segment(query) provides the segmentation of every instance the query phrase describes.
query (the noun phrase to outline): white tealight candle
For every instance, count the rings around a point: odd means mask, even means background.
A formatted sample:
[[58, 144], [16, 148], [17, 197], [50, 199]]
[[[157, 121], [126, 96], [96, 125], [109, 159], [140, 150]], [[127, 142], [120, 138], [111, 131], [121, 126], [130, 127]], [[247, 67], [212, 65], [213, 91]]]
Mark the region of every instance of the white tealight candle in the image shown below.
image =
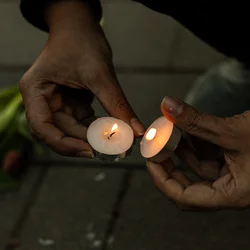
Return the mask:
[[104, 118], [99, 118], [92, 123], [88, 129], [87, 134], [87, 139], [91, 147], [95, 150], [95, 154], [99, 159], [113, 161], [117, 161], [122, 158], [125, 158], [127, 151], [132, 147], [134, 140], [134, 134], [132, 128], [128, 124], [121, 120], [111, 117], [102, 117]]
[[158, 118], [148, 129], [145, 134], [141, 142], [141, 146], [140, 148], [142, 156], [146, 158], [150, 158], [154, 157], [158, 154], [164, 149], [166, 149], [169, 151], [174, 151], [178, 145], [179, 142], [181, 138], [181, 130], [178, 128], [170, 121], [166, 118], [162, 116], [162, 117]]

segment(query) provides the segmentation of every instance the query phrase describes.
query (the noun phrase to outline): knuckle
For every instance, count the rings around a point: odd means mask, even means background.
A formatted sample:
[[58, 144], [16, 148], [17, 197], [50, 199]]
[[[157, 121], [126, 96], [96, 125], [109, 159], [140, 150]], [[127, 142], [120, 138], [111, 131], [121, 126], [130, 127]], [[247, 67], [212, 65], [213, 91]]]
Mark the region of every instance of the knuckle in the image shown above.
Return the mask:
[[35, 86], [39, 86], [41, 88], [43, 86], [40, 86], [42, 83], [46, 83], [51, 77], [51, 75], [42, 71], [43, 70], [38, 70], [32, 67], [25, 73], [19, 81], [19, 89], [21, 93], [24, 93], [31, 89], [31, 88]]
[[233, 119], [229, 117], [225, 118], [219, 118], [222, 119], [222, 124], [219, 132], [221, 136], [221, 141], [226, 145], [230, 148], [234, 149], [237, 144], [237, 149], [240, 149], [241, 145], [241, 143], [239, 143], [242, 139], [242, 137], [246, 137], [246, 131], [240, 127], [241, 123], [238, 123], [238, 118], [235, 119], [235, 116]]
[[187, 131], [191, 133], [192, 133], [196, 132], [199, 128], [199, 124], [201, 123], [202, 118], [202, 114], [197, 112], [196, 111], [188, 123], [187, 127]]
[[33, 129], [30, 129], [30, 132], [31, 136], [35, 141], [40, 142], [40, 137], [39, 139], [36, 133]]
[[33, 76], [34, 75], [30, 74], [30, 70], [28, 70], [22, 77], [19, 82], [19, 86], [22, 88], [24, 88], [28, 83], [32, 81]]
[[20, 79], [19, 84], [19, 89], [21, 93], [24, 93], [26, 89], [26, 84], [27, 82], [25, 76], [24, 76]]
[[130, 109], [130, 107], [127, 101], [123, 96], [120, 96], [116, 98], [115, 101], [114, 106], [119, 110], [125, 110]]
[[42, 141], [41, 137], [39, 137], [39, 135], [35, 129], [33, 129], [35, 128], [31, 126], [29, 122], [29, 127], [31, 136], [34, 140], [39, 142]]
[[240, 140], [247, 135], [249, 135], [250, 133], [248, 129], [248, 126], [250, 121], [249, 119], [250, 111], [247, 111], [243, 113], [242, 114], [236, 115], [230, 118], [225, 118], [225, 125], [226, 125], [224, 129], [225, 133], [232, 138], [236, 139], [240, 139]]
[[44, 135], [43, 137], [42, 133], [39, 132], [39, 125], [37, 125], [35, 121], [31, 118], [28, 118], [28, 115], [27, 118], [27, 119], [30, 130], [30, 133], [33, 139], [39, 142], [45, 142]]
[[227, 136], [233, 137], [237, 134], [238, 134], [239, 129], [237, 125], [237, 129], [236, 126], [234, 124], [233, 120], [231, 118], [227, 117], [225, 118], [221, 118], [224, 120], [224, 124], [223, 128], [224, 134], [229, 135]]

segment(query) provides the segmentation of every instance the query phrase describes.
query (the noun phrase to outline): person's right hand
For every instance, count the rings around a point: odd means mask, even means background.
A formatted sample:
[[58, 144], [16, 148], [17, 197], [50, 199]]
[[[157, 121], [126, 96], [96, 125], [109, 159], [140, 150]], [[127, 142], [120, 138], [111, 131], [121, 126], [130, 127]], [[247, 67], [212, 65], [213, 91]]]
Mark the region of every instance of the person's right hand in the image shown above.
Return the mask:
[[231, 117], [222, 118], [200, 112], [178, 99], [169, 97], [165, 97], [162, 106], [162, 113], [184, 131], [190, 135], [191, 144], [184, 140], [182, 140], [175, 151], [176, 155], [202, 180], [194, 181], [186, 176], [183, 171], [175, 167], [173, 161], [169, 158], [160, 162], [152, 161], [148, 161], [148, 169], [156, 185], [166, 196], [172, 200], [182, 208], [189, 209], [211, 209], [242, 208], [250, 205], [250, 111]]
[[49, 38], [47, 44], [39, 57], [23, 77], [20, 82], [20, 89], [26, 110], [27, 116], [32, 135], [46, 144], [59, 154], [70, 156], [74, 156], [93, 157], [92, 150], [86, 140], [86, 126], [85, 121], [92, 117], [94, 112], [91, 106], [93, 99], [95, 95], [109, 115], [123, 120], [129, 124], [134, 130], [137, 136], [144, 134], [144, 129], [129, 104], [117, 80], [112, 61], [112, 53], [107, 41], [100, 26], [93, 16], [87, 6], [79, 1], [57, 1], [48, 8], [46, 19], [50, 29]]

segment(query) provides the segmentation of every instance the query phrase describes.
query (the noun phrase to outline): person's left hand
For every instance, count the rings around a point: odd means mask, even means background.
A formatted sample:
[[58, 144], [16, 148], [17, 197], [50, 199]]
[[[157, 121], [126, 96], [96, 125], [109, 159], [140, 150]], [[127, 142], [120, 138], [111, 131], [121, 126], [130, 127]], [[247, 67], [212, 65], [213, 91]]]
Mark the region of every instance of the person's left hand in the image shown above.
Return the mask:
[[221, 118], [199, 112], [190, 106], [179, 100], [174, 98], [166, 97], [162, 104], [162, 113], [175, 124], [190, 135], [191, 143], [183, 138], [180, 143], [175, 152], [178, 157], [202, 180], [200, 181], [192, 181], [179, 169], [175, 167], [170, 157], [164, 161], [156, 162], [152, 159], [147, 162], [148, 169], [156, 185], [167, 197], [175, 202], [180, 208], [187, 209], [211, 209], [234, 208], [241, 208], [250, 205], [250, 111], [228, 118]]

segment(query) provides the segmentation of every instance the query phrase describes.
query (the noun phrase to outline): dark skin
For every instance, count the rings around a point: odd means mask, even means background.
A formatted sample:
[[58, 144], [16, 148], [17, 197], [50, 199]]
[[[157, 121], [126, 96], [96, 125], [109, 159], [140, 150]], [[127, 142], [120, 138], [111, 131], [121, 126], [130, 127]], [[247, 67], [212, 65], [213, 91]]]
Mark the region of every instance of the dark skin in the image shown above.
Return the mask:
[[175, 167], [171, 159], [167, 157], [159, 162], [153, 159], [147, 162], [148, 169], [156, 185], [166, 196], [177, 204], [180, 208], [195, 210], [204, 209], [208, 210], [231, 208], [242, 208], [250, 205], [250, 132], [249, 128], [250, 124], [250, 115], [249, 111], [229, 118], [221, 118], [199, 112], [190, 106], [179, 100], [171, 97], [166, 97], [162, 104], [162, 111], [165, 116], [190, 135], [191, 143], [183, 139], [180, 144], [175, 153], [195, 174], [201, 178], [201, 181], [192, 181], [181, 171]]
[[27, 117], [33, 137], [39, 140], [47, 145], [56, 152], [62, 155], [69, 156], [77, 156], [89, 158], [93, 157], [92, 149], [86, 140], [86, 132], [89, 121], [94, 118], [94, 112], [91, 106], [94, 96], [98, 99], [109, 115], [123, 120], [129, 124], [134, 130], [136, 136], [140, 136], [144, 133], [144, 129], [129, 104], [118, 82], [114, 69], [112, 61], [112, 51], [97, 20], [95, 20], [87, 6], [79, 1], [63, 1], [51, 5], [48, 9], [46, 15], [46, 19], [50, 29], [49, 38], [41, 54], [20, 81], [20, 88], [27, 114]]
[[[78, 1], [58, 1], [47, 9], [46, 19], [50, 29], [48, 42], [41, 54], [20, 81], [20, 90], [23, 98], [32, 135], [60, 154], [68, 156], [93, 157], [93, 152], [86, 139], [86, 132], [88, 124], [95, 118], [92, 103], [94, 96], [99, 100], [109, 115], [124, 120], [133, 128], [136, 136], [142, 135], [145, 131], [128, 102], [117, 80], [112, 61], [112, 52], [101, 28], [86, 5]], [[194, 182], [186, 177], [183, 172], [175, 168], [170, 158], [155, 162], [153, 159], [147, 163], [149, 171], [157, 187], [170, 199], [177, 203], [180, 207], [188, 209], [214, 209], [247, 207], [250, 203], [250, 129], [250, 121], [249, 112], [230, 118], [220, 118], [199, 112], [179, 100], [166, 98], [162, 110], [163, 114], [191, 136], [191, 144], [183, 139], [176, 152], [177, 156], [194, 172], [204, 180], [199, 182]]]

